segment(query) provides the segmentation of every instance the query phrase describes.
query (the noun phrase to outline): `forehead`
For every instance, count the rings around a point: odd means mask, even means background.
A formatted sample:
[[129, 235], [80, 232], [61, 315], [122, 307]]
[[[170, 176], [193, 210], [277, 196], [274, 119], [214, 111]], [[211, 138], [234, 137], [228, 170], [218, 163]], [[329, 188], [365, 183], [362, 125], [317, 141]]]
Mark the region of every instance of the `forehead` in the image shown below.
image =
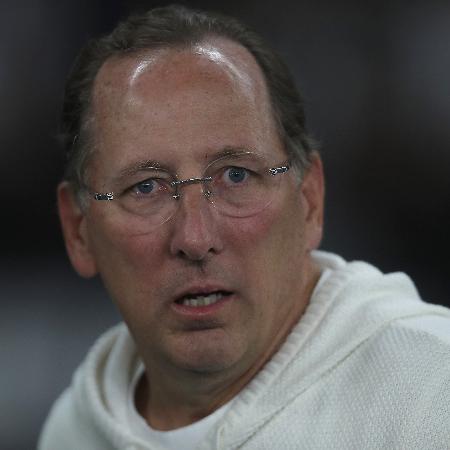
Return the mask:
[[128, 163], [130, 159], [160, 158], [163, 153], [165, 157], [179, 158], [185, 155], [198, 155], [218, 150], [222, 147], [260, 147], [269, 137], [273, 140], [276, 133], [264, 77], [254, 58], [245, 48], [231, 41], [217, 38], [188, 48], [162, 49], [107, 60], [99, 72], [94, 85], [92, 108], [93, 124], [97, 155], [105, 165], [105, 152], [108, 152], [108, 163], [119, 166]]
[[111, 107], [115, 101], [117, 105], [127, 96], [136, 98], [148, 95], [154, 95], [159, 88], [172, 87], [184, 88], [198, 84], [204, 86], [216, 83], [228, 84], [230, 88], [241, 89], [255, 98], [266, 96], [266, 91], [264, 77], [254, 57], [243, 47], [239, 44], [223, 38], [212, 38], [208, 41], [202, 42], [189, 47], [163, 48], [154, 50], [144, 51], [134, 54], [109, 58], [102, 66], [95, 80], [94, 87], [93, 103], [98, 108], [108, 102]]

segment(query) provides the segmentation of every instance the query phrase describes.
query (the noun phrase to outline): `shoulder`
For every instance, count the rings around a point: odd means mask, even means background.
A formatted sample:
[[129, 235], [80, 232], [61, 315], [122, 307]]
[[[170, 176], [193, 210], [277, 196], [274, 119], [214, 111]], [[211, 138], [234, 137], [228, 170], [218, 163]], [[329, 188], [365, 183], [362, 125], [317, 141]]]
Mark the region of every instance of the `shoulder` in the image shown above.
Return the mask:
[[450, 365], [450, 310], [430, 304], [428, 313], [414, 314], [409, 317], [403, 317], [390, 321], [371, 337], [372, 343], [376, 346], [386, 350], [385, 359], [392, 357], [396, 359], [400, 358], [417, 364], [426, 364], [428, 373], [435, 366], [438, 373], [444, 364]]
[[448, 439], [450, 435], [450, 316], [437, 314], [431, 309], [431, 313], [391, 320], [380, 325], [375, 331], [364, 338], [324, 373], [292, 402], [291, 419], [294, 424], [300, 420], [313, 432], [311, 436], [316, 440], [326, 429], [330, 436], [322, 435], [325, 449], [338, 442], [337, 448], [375, 448], [440, 449], [449, 448]]
[[401, 377], [405, 386], [404, 395], [411, 400], [402, 431], [402, 441], [411, 448], [423, 448], [438, 449], [449, 448], [450, 424], [450, 317], [438, 315], [425, 315], [420, 317], [405, 318], [392, 323], [385, 332], [389, 337], [390, 353], [387, 349], [387, 360], [390, 364], [394, 364]]
[[[70, 389], [67, 389], [54, 404], [45, 423], [40, 436], [38, 444], [38, 450], [50, 450], [59, 446], [64, 448], [66, 445], [66, 432], [72, 433], [73, 428], [70, 424], [74, 421], [70, 418], [73, 416], [72, 399], [72, 394]], [[73, 440], [69, 436], [68, 440]]]
[[415, 335], [419, 335], [426, 339], [440, 344], [444, 346], [450, 346], [450, 310], [439, 306], [430, 305], [434, 312], [426, 315], [418, 316], [400, 319], [395, 322], [394, 326], [402, 330], [406, 333], [411, 333]]
[[64, 391], [54, 404], [46, 420], [39, 439], [38, 450], [57, 450], [61, 449], [68, 450], [111, 450], [111, 444], [106, 436], [107, 432], [107, 409], [103, 401], [102, 372], [107, 360], [111, 359], [110, 354], [117, 347], [117, 343], [123, 333], [123, 324], [114, 327], [99, 337], [88, 353], [85, 359], [75, 372], [70, 386]]
[[67, 450], [92, 449], [102, 449], [101, 444], [101, 440], [98, 436], [94, 436], [96, 432], [92, 425], [86, 426], [85, 420], [86, 414], [77, 410], [76, 403], [74, 397], [74, 390], [72, 386], [65, 390], [53, 406], [46, 421], [41, 433], [38, 444], [38, 450], [52, 450], [63, 449]]
[[[450, 379], [450, 311], [445, 308], [429, 306], [429, 310], [420, 314], [413, 313], [410, 317], [402, 317], [391, 320], [383, 324], [364, 341], [355, 351], [363, 360], [367, 359], [365, 366], [371, 366], [375, 371], [373, 376], [385, 374], [393, 381], [397, 380], [397, 388], [400, 384], [410, 387], [416, 397], [420, 397], [419, 392], [424, 394], [427, 387], [434, 388], [438, 384], [443, 383]], [[392, 389], [393, 385], [387, 384], [385, 390]], [[364, 364], [361, 359], [358, 364]], [[415, 388], [420, 384], [420, 389]]]

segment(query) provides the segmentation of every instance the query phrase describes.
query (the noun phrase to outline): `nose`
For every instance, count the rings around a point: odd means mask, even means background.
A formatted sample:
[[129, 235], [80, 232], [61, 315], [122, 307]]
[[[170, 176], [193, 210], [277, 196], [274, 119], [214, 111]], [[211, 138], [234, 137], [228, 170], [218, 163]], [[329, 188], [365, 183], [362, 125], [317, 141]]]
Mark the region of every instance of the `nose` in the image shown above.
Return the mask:
[[177, 201], [179, 202], [178, 209], [172, 220], [173, 222], [170, 245], [170, 251], [174, 256], [178, 256], [191, 261], [203, 261], [222, 250], [223, 245], [219, 231], [220, 224], [215, 210], [203, 193], [201, 184], [183, 185], [183, 191], [180, 197]]

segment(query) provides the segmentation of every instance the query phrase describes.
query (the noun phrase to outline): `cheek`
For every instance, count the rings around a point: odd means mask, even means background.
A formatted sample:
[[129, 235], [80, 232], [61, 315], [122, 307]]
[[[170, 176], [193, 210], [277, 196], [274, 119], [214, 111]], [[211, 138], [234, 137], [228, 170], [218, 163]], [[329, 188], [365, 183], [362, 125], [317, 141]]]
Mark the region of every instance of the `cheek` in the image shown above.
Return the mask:
[[297, 218], [290, 215], [282, 214], [279, 209], [268, 209], [253, 217], [237, 219], [230, 219], [224, 222], [223, 233], [225, 241], [234, 253], [238, 255], [238, 262], [246, 273], [255, 271], [257, 277], [263, 282], [266, 275], [273, 277], [272, 273], [284, 262], [292, 248], [291, 242], [295, 234], [298, 234], [300, 224], [295, 224]]
[[234, 260], [236, 265], [241, 271], [249, 288], [253, 286], [252, 295], [269, 299], [287, 295], [286, 291], [297, 289], [302, 279], [300, 275], [303, 271], [307, 251], [305, 218], [297, 198], [290, 201], [282, 203], [278, 207], [265, 210], [259, 214], [250, 218], [235, 220], [227, 225], [227, 241], [233, 250], [235, 256]]
[[289, 198], [286, 202], [278, 204], [278, 207], [273, 206], [252, 217], [239, 219], [230, 219], [226, 226], [226, 229], [233, 239], [238, 242], [250, 252], [252, 248], [259, 252], [276, 254], [279, 248], [282, 254], [286, 249], [292, 248], [291, 242], [298, 244], [304, 239], [305, 231], [305, 222], [304, 215], [298, 201]]
[[163, 254], [160, 242], [155, 238], [147, 236], [136, 236], [132, 237], [121, 234], [110, 234], [107, 239], [103, 239], [97, 253], [101, 262], [99, 266], [99, 272], [105, 287], [124, 320], [129, 326], [132, 333], [139, 333], [149, 328], [157, 328], [158, 320], [162, 315], [161, 289], [154, 288], [160, 285], [166, 274], [163, 263]]
[[130, 235], [127, 226], [112, 220], [108, 222], [96, 219], [91, 222], [95, 224], [90, 229], [92, 250], [100, 274], [108, 290], [113, 297], [122, 299], [130, 297], [143, 290], [143, 283], [149, 284], [157, 277], [162, 265], [165, 239], [161, 232], [143, 235]]

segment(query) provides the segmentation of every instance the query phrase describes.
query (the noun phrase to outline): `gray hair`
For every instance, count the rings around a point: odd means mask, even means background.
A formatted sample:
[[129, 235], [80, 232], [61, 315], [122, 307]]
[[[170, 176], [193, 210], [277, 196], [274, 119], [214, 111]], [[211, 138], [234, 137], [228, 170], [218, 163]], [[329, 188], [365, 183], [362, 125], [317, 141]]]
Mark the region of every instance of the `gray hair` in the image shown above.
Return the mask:
[[302, 99], [297, 89], [293, 78], [284, 62], [263, 40], [260, 36], [235, 19], [214, 13], [192, 10], [184, 6], [173, 5], [165, 7], [156, 8], [140, 14], [133, 14], [119, 24], [110, 34], [90, 41], [81, 50], [76, 59], [66, 82], [61, 124], [61, 136], [66, 155], [66, 166], [64, 179], [70, 182], [79, 200], [85, 185], [85, 173], [90, 156], [93, 150], [88, 131], [90, 105], [95, 78], [101, 67], [108, 58], [152, 49], [186, 47], [195, 45], [212, 36], [226, 38], [243, 46], [253, 55], [262, 71], [267, 87], [276, 124], [287, 154], [294, 166], [301, 173], [308, 167], [313, 149], [312, 141], [305, 129], [305, 118]]

